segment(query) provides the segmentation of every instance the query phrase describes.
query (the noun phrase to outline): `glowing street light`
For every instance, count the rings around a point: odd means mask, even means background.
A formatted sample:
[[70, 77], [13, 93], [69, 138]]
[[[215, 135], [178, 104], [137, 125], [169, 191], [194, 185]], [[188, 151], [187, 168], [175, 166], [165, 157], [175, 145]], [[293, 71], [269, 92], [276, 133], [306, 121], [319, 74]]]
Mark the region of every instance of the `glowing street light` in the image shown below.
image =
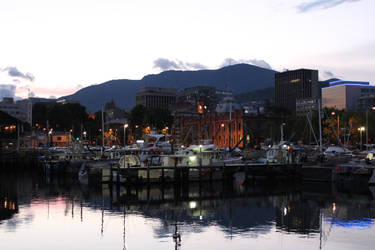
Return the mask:
[[[337, 115], [337, 130], [338, 144], [340, 141], [340, 117], [338, 113]], [[331, 111], [331, 115], [334, 116], [337, 114], [333, 111], [332, 113]]]
[[128, 126], [128, 124], [124, 124], [123, 129], [124, 127], [124, 148], [126, 145], [126, 129]]

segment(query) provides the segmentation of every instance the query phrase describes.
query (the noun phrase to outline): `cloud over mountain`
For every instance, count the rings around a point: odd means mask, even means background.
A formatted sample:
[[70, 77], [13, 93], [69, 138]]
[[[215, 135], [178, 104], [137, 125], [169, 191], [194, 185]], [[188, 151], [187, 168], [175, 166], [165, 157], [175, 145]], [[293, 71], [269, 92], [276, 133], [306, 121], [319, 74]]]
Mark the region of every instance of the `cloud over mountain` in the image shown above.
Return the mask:
[[171, 60], [164, 58], [159, 58], [154, 61], [154, 65], [153, 68], [157, 68], [164, 71], [165, 70], [195, 70], [206, 69], [207, 67], [199, 63], [195, 63], [185, 62], [178, 60]]
[[[196, 70], [207, 69], [208, 67], [199, 63], [196, 63], [184, 62], [180, 60], [171, 60], [164, 58], [159, 58], [154, 61], [154, 64], [153, 68], [157, 68], [164, 71], [167, 70]], [[238, 59], [238, 60], [231, 58], [226, 58], [219, 66], [219, 68], [238, 64], [249, 64], [267, 69], [272, 69], [272, 68], [269, 63], [263, 60], [253, 59]]]
[[298, 12], [303, 13], [311, 11], [318, 9], [325, 9], [332, 8], [345, 3], [349, 3], [361, 1], [362, 0], [314, 0], [316, 1], [304, 2], [302, 3], [296, 7]]
[[324, 71], [323, 74], [324, 77], [331, 78], [335, 77], [335, 75], [330, 71]]
[[226, 58], [222, 64], [219, 66], [222, 67], [228, 66], [232, 65], [246, 63], [244, 64], [249, 64], [263, 68], [268, 69], [272, 69], [272, 66], [271, 68], [270, 64], [263, 60], [253, 59], [242, 59], [236, 60], [232, 58]]

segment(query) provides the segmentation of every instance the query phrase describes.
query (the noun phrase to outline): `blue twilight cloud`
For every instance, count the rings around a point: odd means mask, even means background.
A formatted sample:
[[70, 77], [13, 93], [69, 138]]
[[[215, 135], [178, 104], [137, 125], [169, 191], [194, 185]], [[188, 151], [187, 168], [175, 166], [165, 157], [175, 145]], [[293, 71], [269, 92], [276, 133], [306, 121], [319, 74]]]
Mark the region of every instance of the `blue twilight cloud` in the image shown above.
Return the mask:
[[195, 70], [206, 69], [207, 67], [201, 64], [197, 63], [184, 62], [179, 60], [171, 60], [164, 58], [159, 58], [154, 61], [154, 65], [153, 68], [158, 68], [162, 70]]
[[302, 13], [307, 12], [318, 9], [326, 9], [338, 6], [339, 5], [346, 3], [357, 2], [362, 0], [316, 0], [314, 1], [301, 3], [301, 4], [297, 6], [297, 8], [298, 12]]
[[327, 70], [323, 72], [323, 75], [326, 77], [330, 78], [334, 78], [336, 76], [330, 71]]
[[23, 73], [20, 71], [15, 67], [7, 67], [4, 69], [0, 69], [1, 71], [6, 72], [7, 72], [9, 76], [14, 77], [21, 78], [25, 79], [29, 81], [34, 81], [35, 77], [30, 73]]

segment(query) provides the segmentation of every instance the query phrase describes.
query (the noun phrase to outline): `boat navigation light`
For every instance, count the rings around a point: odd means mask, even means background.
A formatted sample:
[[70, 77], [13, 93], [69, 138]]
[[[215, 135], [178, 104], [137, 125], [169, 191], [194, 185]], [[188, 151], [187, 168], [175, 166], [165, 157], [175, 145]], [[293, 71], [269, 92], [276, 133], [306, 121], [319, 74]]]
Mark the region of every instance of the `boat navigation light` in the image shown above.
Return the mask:
[[191, 201], [190, 203], [189, 201], [189, 205], [190, 209], [195, 209], [197, 207], [197, 203], [195, 201]]
[[189, 156], [189, 160], [192, 162], [196, 160], [196, 156]]

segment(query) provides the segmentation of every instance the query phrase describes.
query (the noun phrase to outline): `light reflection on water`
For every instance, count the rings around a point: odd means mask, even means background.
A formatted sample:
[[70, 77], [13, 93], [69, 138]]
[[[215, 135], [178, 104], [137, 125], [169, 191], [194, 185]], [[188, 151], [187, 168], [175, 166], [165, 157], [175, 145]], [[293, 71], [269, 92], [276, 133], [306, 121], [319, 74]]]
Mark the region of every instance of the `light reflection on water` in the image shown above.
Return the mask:
[[368, 187], [361, 190], [345, 190], [330, 186], [301, 184], [297, 185], [247, 185], [236, 190], [236, 185], [224, 185], [220, 183], [162, 187], [158, 186], [131, 188], [110, 188], [107, 184], [96, 187], [82, 186], [72, 179], [60, 178], [48, 183], [38, 177], [32, 177], [27, 175], [15, 177], [2, 175], [0, 179], [0, 249], [165, 249], [303, 249], [373, 249], [375, 230], [375, 203], [373, 194]]

